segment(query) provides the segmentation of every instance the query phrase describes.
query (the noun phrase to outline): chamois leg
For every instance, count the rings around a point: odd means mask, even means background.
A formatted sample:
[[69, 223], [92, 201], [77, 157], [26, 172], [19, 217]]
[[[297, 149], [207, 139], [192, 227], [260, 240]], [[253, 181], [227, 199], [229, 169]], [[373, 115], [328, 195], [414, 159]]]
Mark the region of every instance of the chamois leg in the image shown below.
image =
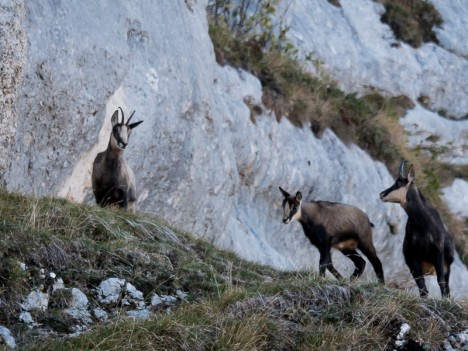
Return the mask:
[[320, 274], [323, 278], [325, 275], [325, 270], [328, 269], [336, 278], [340, 280], [343, 279], [343, 278], [340, 273], [336, 270], [332, 263], [330, 247], [328, 247], [320, 250], [319, 271]]
[[379, 281], [383, 284], [385, 283], [384, 278], [384, 274], [382, 266], [382, 264], [376, 253], [376, 249], [372, 246], [364, 245], [360, 244], [359, 248], [362, 252], [369, 260], [373, 267], [376, 275]]
[[444, 274], [444, 277], [446, 285], [447, 296], [449, 297], [450, 295], [449, 281], [450, 273], [450, 265], [447, 265], [447, 269]]
[[360, 276], [361, 276], [364, 271], [366, 263], [366, 262], [359, 254], [356, 250], [350, 249], [344, 249], [340, 251], [353, 262], [355, 266], [355, 269], [351, 277], [351, 281], [352, 280]]
[[407, 264], [413, 277], [414, 278], [419, 290], [420, 296], [422, 298], [426, 298], [428, 294], [428, 291], [425, 283], [425, 279], [423, 275], [421, 264], [419, 262], [412, 260], [411, 261], [407, 260]]
[[436, 269], [437, 279], [441, 292], [442, 297], [449, 297], [448, 286], [448, 285], [445, 279], [444, 268], [444, 257], [443, 253], [441, 253], [437, 255], [437, 257], [435, 267]]

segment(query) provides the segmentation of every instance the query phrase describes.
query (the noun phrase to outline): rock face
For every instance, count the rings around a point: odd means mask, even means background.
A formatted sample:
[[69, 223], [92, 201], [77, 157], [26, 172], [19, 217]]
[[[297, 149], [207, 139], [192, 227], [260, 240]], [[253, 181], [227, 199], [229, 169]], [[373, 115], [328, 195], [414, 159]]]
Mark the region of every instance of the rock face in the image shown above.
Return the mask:
[[[291, 192], [301, 190], [306, 199], [320, 199], [353, 204], [363, 209], [375, 225], [374, 241], [388, 281], [413, 290], [415, 285], [402, 259], [401, 246], [405, 217], [399, 206], [381, 203], [377, 194], [394, 182], [388, 170], [357, 147], [344, 145], [332, 132], [326, 131], [322, 139], [316, 139], [308, 127], [296, 128], [283, 118], [279, 123], [265, 111], [253, 124], [245, 99], [261, 105], [261, 84], [256, 78], [244, 72], [217, 65], [208, 32], [205, 9], [206, 1], [176, 1], [156, 2], [145, 0], [109, 6], [93, 1], [68, 2], [26, 1], [22, 31], [27, 35], [28, 49], [23, 70], [23, 82], [17, 93], [18, 118], [13, 122], [15, 139], [4, 180], [9, 189], [37, 195], [54, 194], [79, 202], [92, 202], [90, 172], [95, 155], [106, 148], [109, 139], [111, 114], [120, 105], [127, 114], [136, 109], [134, 120], [144, 119], [144, 128], [136, 129], [125, 154], [136, 175], [139, 209], [165, 218], [177, 227], [207, 238], [218, 245], [235, 251], [245, 258], [285, 269], [318, 268], [318, 251], [308, 243], [298, 222], [285, 225], [281, 221], [281, 196], [278, 185]], [[452, 271], [452, 293], [457, 297], [468, 295], [468, 271], [458, 260]], [[334, 257], [337, 267], [345, 276], [353, 273], [350, 261], [337, 253]], [[370, 263], [363, 279], [375, 277]], [[433, 280], [429, 288], [432, 294], [439, 294]], [[398, 234], [391, 236], [390, 228]]]
[[25, 29], [23, 23], [25, 12], [24, 3], [20, 0], [8, 0], [0, 2], [0, 59], [2, 68], [0, 71], [0, 185], [3, 186], [7, 183], [4, 176], [11, 163], [11, 154], [13, 147], [13, 142], [18, 119], [17, 107], [18, 99], [18, 89], [21, 84], [22, 80], [26, 57], [26, 44]]

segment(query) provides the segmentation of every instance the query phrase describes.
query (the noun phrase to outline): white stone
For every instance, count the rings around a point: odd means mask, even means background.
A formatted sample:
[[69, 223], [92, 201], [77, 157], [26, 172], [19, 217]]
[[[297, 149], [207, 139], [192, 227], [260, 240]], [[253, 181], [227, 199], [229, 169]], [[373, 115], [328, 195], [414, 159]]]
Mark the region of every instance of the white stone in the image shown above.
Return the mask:
[[171, 305], [177, 302], [177, 298], [175, 296], [165, 295], [161, 295], [161, 301], [166, 304], [169, 305]]
[[0, 338], [2, 338], [7, 346], [12, 349], [16, 348], [16, 342], [9, 329], [3, 326], [0, 326]]
[[142, 292], [136, 289], [136, 287], [132, 285], [133, 284], [127, 282], [126, 286], [126, 290], [128, 294], [132, 299], [140, 301], [144, 300], [144, 297]]
[[71, 298], [68, 305], [68, 308], [73, 309], [86, 309], [88, 306], [89, 301], [86, 295], [80, 290], [76, 288], [71, 288], [70, 290], [71, 294]]
[[184, 300], [188, 297], [188, 293], [185, 292], [181, 290], [177, 290], [176, 293], [177, 297], [182, 300]]
[[31, 292], [27, 297], [25, 301], [21, 304], [22, 309], [28, 311], [45, 311], [48, 307], [49, 300], [49, 296], [47, 293], [43, 293], [39, 290], [36, 289]]
[[159, 305], [163, 303], [162, 299], [157, 294], [153, 294], [152, 298], [151, 299], [151, 306], [155, 306]]
[[100, 321], [102, 322], [107, 320], [108, 318], [108, 313], [105, 311], [99, 308], [95, 308], [94, 310], [93, 308], [93, 313], [96, 318]]
[[30, 313], [25, 311], [22, 311], [19, 316], [19, 320], [24, 323], [30, 328], [38, 326], [38, 325], [33, 319]]
[[114, 303], [118, 302], [121, 296], [122, 289], [125, 285], [125, 280], [116, 278], [110, 278], [100, 283], [98, 291], [98, 295], [100, 296], [100, 302], [105, 304]]
[[139, 310], [133, 310], [127, 311], [127, 315], [134, 318], [135, 319], [144, 320], [150, 318], [150, 311], [147, 309], [143, 309]]
[[52, 286], [52, 291], [60, 290], [65, 288], [65, 285], [62, 278], [57, 278]]

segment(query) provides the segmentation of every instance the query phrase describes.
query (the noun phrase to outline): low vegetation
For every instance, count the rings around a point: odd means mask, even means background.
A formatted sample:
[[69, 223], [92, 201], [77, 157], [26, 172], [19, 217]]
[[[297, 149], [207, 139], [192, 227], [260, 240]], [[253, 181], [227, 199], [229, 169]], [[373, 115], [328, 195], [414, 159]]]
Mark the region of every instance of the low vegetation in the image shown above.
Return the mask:
[[[468, 326], [468, 305], [464, 302], [441, 299], [422, 300], [415, 296], [370, 282], [349, 283], [344, 281], [322, 279], [313, 272], [282, 272], [243, 260], [231, 253], [217, 249], [205, 241], [179, 231], [154, 218], [90, 206], [73, 204], [63, 200], [48, 198], [32, 198], [0, 190], [1, 243], [0, 248], [0, 298], [1, 304], [0, 324], [11, 329], [21, 350], [109, 350], [113, 349], [164, 350], [295, 350], [326, 349], [384, 349], [392, 346], [403, 322], [412, 326], [407, 338], [421, 347], [436, 348], [451, 334], [465, 330]], [[97, 304], [93, 291], [102, 279], [112, 277], [126, 278], [146, 295], [150, 293], [169, 294], [181, 289], [189, 295], [170, 309], [155, 309], [151, 318], [141, 322], [116, 315], [105, 323], [96, 325], [94, 329], [71, 338], [67, 335], [69, 321], [54, 313], [54, 306], [37, 315], [40, 328], [29, 329], [18, 321], [19, 304], [29, 291], [40, 286], [40, 269], [54, 272], [64, 280], [66, 287], [77, 287], [86, 294], [91, 304]], [[21, 269], [21, 263], [26, 263], [27, 270]]]
[[394, 33], [396, 38], [416, 48], [420, 47], [423, 43], [432, 42], [438, 44], [438, 40], [433, 27], [441, 27], [443, 23], [443, 19], [436, 9], [433, 4], [426, 0], [376, 0], [384, 5], [385, 11], [381, 18], [382, 22], [387, 23], [391, 28]]

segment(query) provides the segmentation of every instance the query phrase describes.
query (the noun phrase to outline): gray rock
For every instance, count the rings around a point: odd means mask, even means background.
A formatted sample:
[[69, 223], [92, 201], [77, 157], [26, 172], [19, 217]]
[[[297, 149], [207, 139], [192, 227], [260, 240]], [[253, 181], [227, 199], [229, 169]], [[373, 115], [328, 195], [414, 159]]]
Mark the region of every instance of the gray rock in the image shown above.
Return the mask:
[[143, 309], [139, 310], [133, 310], [127, 311], [127, 315], [134, 318], [135, 319], [144, 320], [150, 318], [150, 311], [147, 309]]
[[19, 89], [23, 80], [26, 61], [26, 52], [27, 40], [25, 31], [24, 20], [26, 12], [25, 6], [25, 2], [21, 0], [5, 0], [1, 2], [0, 30], [0, 59], [2, 68], [0, 71], [0, 81], [2, 82], [0, 90], [0, 186], [4, 186], [7, 182], [5, 175], [11, 164], [12, 160], [12, 155], [15, 151], [15, 134], [17, 129], [18, 119]]
[[2, 342], [1, 343], [2, 339], [4, 344], [5, 343], [8, 347], [13, 349], [16, 348], [16, 342], [9, 329], [5, 327], [1, 326], [0, 327], [0, 345]]
[[19, 316], [19, 320], [23, 323], [25, 323], [30, 328], [32, 328], [38, 326], [38, 325], [33, 319], [30, 313], [25, 311], [22, 311]]
[[71, 293], [71, 299], [69, 300], [68, 307], [70, 309], [85, 309], [88, 307], [89, 301], [86, 295], [80, 290], [76, 288], [72, 288], [70, 289]]
[[131, 303], [135, 304], [137, 308], [141, 308], [145, 305], [144, 301], [144, 297], [142, 292], [136, 289], [132, 284], [127, 282], [126, 285], [126, 292]]
[[186, 298], [190, 295], [189, 294], [181, 290], [177, 290], [176, 293], [177, 297], [182, 300], [188, 299]]
[[160, 298], [163, 303], [167, 305], [171, 305], [177, 302], [177, 297], [168, 295], [161, 295], [161, 297]]
[[153, 294], [153, 296], [151, 298], [151, 305], [152, 307], [157, 306], [163, 303], [162, 299], [161, 298], [158, 294]]
[[26, 311], [43, 311], [47, 310], [49, 301], [49, 294], [47, 293], [43, 293], [39, 290], [35, 289], [37, 290], [34, 290], [27, 296], [25, 301], [21, 304], [22, 309]]
[[98, 293], [99, 301], [104, 304], [117, 303], [121, 297], [122, 289], [125, 285], [125, 280], [116, 278], [110, 278], [102, 282], [101, 282], [97, 291]]
[[87, 296], [77, 288], [70, 289], [71, 293], [71, 298], [68, 302], [68, 308], [64, 310], [64, 313], [76, 320], [87, 325], [92, 323], [91, 313], [87, 310], [89, 302]]
[[93, 308], [93, 313], [96, 318], [100, 321], [103, 322], [107, 320], [108, 318], [108, 313], [105, 311], [99, 308], [95, 308], [94, 310]]

